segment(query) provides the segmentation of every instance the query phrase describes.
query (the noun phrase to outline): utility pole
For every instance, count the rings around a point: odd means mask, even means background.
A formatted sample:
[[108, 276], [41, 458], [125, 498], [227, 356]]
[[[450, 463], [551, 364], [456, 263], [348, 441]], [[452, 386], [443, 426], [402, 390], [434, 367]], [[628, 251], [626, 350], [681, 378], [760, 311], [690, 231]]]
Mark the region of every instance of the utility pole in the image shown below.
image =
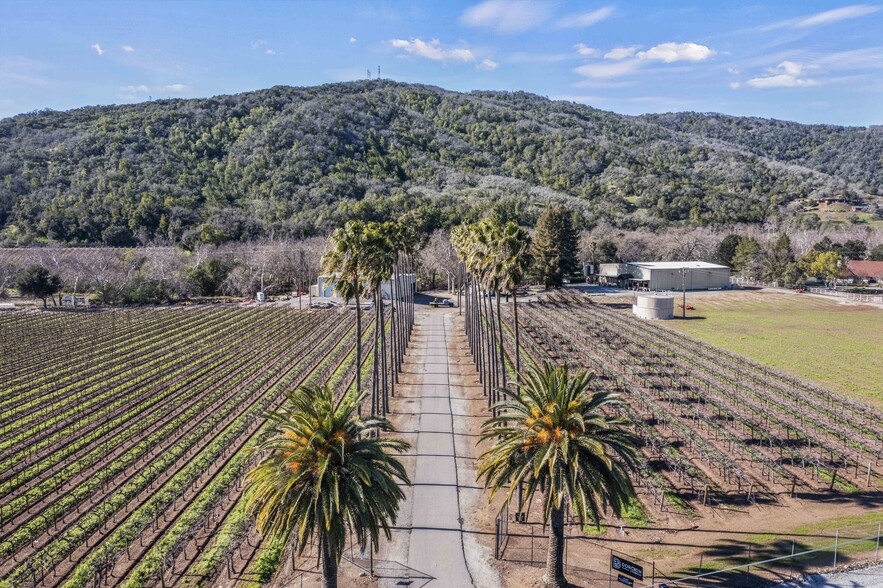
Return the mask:
[[685, 281], [686, 269], [685, 265], [682, 269], [682, 318], [686, 318], [686, 283]]

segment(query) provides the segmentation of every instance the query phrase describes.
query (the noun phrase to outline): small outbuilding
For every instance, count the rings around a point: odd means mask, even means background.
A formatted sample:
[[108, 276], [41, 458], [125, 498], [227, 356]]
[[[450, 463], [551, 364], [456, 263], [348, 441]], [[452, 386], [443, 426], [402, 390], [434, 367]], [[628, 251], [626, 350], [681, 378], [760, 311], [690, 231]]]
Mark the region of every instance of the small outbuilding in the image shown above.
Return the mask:
[[868, 283], [883, 282], [883, 261], [859, 260], [849, 260], [847, 263], [846, 276], [854, 282], [863, 282]]
[[655, 291], [705, 290], [714, 289], [724, 289], [729, 287], [730, 267], [699, 261], [677, 261], [675, 262], [631, 262], [615, 264], [601, 264], [599, 274], [599, 282], [637, 289]]

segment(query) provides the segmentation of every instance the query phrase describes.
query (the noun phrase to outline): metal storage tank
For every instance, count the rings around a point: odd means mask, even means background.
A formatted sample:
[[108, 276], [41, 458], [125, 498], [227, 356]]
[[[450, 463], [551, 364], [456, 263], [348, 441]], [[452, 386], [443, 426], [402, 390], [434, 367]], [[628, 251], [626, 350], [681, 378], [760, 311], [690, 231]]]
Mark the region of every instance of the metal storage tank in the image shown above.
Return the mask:
[[674, 315], [674, 297], [670, 295], [659, 294], [655, 293], [638, 293], [633, 308], [633, 313], [638, 317], [647, 319], [668, 320], [673, 319]]

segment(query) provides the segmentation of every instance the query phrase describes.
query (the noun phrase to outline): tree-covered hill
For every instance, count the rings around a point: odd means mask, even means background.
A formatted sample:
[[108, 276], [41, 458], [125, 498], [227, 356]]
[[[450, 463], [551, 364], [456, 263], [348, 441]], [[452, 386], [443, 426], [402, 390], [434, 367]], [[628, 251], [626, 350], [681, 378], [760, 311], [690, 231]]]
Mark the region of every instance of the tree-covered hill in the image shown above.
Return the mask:
[[604, 221], [623, 226], [658, 226], [681, 221], [703, 224], [763, 221], [801, 198], [843, 194], [857, 198], [883, 193], [883, 131], [689, 113], [632, 117], [524, 93], [478, 92], [463, 94], [432, 87], [376, 80], [304, 88], [282, 87], [210, 99], [164, 100], [124, 106], [90, 107], [64, 112], [42, 111], [0, 120], [0, 226], [6, 239], [126, 244], [137, 241], [216, 242], [270, 236], [314, 234], [349, 218], [379, 219], [410, 214], [427, 228], [449, 226], [491, 209], [530, 224], [546, 202], [564, 202], [580, 212], [585, 226]]

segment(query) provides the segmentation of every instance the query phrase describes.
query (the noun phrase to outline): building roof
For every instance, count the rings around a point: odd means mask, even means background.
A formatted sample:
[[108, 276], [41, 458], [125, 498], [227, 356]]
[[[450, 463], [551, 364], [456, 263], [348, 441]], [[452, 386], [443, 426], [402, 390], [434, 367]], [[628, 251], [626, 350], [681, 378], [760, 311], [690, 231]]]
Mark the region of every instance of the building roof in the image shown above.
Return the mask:
[[855, 260], [849, 260], [847, 263], [847, 271], [848, 275], [861, 279], [866, 279], [870, 278], [879, 279], [883, 279], [883, 261]]
[[693, 269], [730, 269], [726, 266], [699, 261], [671, 261], [669, 262], [628, 262], [628, 265], [639, 267], [652, 270], [670, 270]]

